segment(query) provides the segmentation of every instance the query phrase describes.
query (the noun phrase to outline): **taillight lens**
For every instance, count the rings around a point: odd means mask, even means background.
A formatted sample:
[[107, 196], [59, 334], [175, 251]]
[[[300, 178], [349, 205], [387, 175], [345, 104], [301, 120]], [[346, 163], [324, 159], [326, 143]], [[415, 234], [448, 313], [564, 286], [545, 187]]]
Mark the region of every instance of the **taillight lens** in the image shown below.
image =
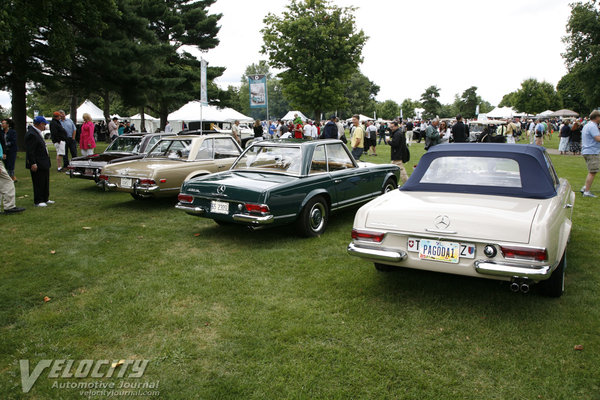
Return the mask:
[[106, 175], [103, 174], [99, 175], [99, 179], [101, 180], [108, 181], [109, 179], [110, 178]]
[[70, 165], [66, 167], [68, 168], [67, 169], [71, 170], [75, 170], [75, 167]]
[[185, 194], [180, 193], [178, 196], [178, 200], [183, 203], [192, 203], [193, 201], [193, 196]]
[[382, 242], [385, 235], [385, 233], [372, 232], [368, 231], [364, 231], [353, 229], [351, 234], [352, 238], [353, 239], [366, 241], [370, 241], [378, 243]]
[[155, 181], [151, 179], [140, 179], [139, 184], [142, 185], [154, 185], [155, 183]]
[[245, 204], [245, 207], [246, 211], [250, 212], [259, 213], [268, 213], [270, 208], [266, 205], [262, 204]]
[[546, 249], [533, 249], [520, 247], [504, 246], [500, 246], [502, 253], [505, 258], [509, 258], [524, 259], [538, 261], [544, 261], [548, 258]]

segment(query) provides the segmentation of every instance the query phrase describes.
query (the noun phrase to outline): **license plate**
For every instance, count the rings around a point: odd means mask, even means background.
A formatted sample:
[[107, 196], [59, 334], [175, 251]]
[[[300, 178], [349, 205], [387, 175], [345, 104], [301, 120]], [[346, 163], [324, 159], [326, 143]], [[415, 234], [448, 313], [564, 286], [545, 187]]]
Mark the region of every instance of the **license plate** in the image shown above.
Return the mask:
[[215, 201], [211, 201], [211, 213], [222, 214], [228, 214], [229, 212], [229, 203], [227, 202]]
[[89, 176], [93, 176], [94, 174], [94, 170], [92, 169], [86, 168], [84, 171], [84, 175]]
[[[471, 243], [465, 243], [447, 242], [434, 240], [415, 238], [408, 238], [407, 247], [406, 245], [408, 251], [419, 253], [419, 258], [425, 260], [431, 260], [455, 263], [458, 263], [460, 258], [475, 258], [475, 245]], [[437, 248], [429, 247], [424, 251], [422, 251], [423, 245], [434, 246]], [[435, 246], [439, 242], [439, 246]], [[446, 250], [442, 250], [443, 247]]]
[[132, 186], [132, 179], [130, 178], [121, 178], [121, 187], [124, 188], [131, 188]]

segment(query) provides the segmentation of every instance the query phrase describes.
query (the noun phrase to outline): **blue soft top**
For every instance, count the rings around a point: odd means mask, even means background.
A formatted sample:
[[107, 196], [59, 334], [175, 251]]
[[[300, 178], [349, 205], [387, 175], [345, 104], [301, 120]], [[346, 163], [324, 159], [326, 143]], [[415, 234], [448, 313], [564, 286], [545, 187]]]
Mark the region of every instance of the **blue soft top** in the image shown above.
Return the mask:
[[[461, 143], [459, 144], [444, 144], [434, 146], [421, 158], [417, 167], [413, 172], [408, 181], [401, 187], [401, 191], [413, 191], [467, 193], [508, 196], [527, 198], [546, 199], [556, 196], [556, 191], [546, 156], [545, 148], [534, 145], [504, 144], [498, 143]], [[419, 183], [434, 159], [447, 156], [468, 157], [496, 157], [512, 159], [519, 163], [522, 188], [494, 186], [463, 185], [432, 183]]]

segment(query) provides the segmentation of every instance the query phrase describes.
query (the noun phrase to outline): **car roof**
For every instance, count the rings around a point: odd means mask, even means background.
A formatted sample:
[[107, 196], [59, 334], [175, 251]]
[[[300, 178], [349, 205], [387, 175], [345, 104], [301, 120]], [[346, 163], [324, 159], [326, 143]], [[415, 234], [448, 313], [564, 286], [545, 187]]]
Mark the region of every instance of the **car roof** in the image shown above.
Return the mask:
[[[459, 143], [455, 144], [441, 144], [433, 147], [421, 158], [417, 167], [406, 183], [400, 189], [404, 191], [449, 192], [496, 195], [516, 197], [545, 199], [556, 196], [556, 190], [549, 165], [551, 161], [547, 155], [545, 148], [535, 145], [508, 144], [498, 143]], [[491, 157], [513, 159], [519, 164], [521, 183], [521, 188], [494, 186], [463, 185], [432, 183], [424, 183], [420, 182], [428, 168], [435, 159], [443, 157], [453, 157]]]

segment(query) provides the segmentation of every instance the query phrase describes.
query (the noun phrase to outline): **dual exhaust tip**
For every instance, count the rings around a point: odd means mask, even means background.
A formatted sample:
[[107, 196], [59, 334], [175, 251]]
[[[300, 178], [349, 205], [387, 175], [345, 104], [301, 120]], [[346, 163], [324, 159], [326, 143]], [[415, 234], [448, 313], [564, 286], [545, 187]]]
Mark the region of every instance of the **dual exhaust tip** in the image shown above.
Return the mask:
[[510, 290], [515, 293], [520, 291], [520, 292], [525, 294], [529, 292], [530, 290], [530, 285], [528, 282], [522, 281], [513, 281], [510, 285]]

